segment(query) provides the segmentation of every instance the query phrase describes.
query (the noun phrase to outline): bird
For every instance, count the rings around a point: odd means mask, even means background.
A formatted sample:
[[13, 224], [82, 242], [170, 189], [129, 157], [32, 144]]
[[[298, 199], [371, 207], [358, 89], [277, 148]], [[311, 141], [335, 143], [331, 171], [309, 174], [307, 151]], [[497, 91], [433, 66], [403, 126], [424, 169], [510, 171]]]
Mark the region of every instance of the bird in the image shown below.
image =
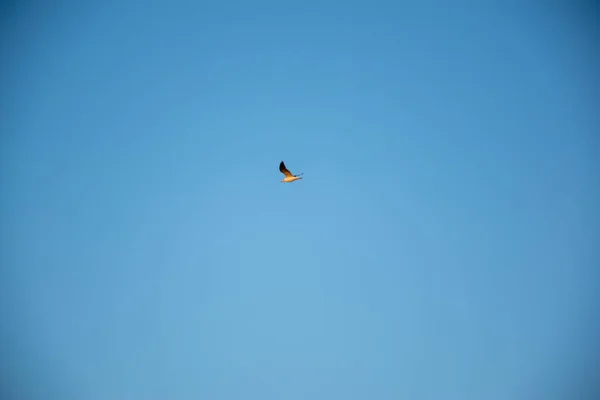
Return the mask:
[[301, 175], [303, 175], [303, 173], [298, 175], [293, 175], [286, 167], [283, 161], [281, 161], [279, 167], [280, 172], [284, 174], [285, 176], [281, 181], [282, 183], [289, 182], [293, 182], [293, 181], [302, 179]]

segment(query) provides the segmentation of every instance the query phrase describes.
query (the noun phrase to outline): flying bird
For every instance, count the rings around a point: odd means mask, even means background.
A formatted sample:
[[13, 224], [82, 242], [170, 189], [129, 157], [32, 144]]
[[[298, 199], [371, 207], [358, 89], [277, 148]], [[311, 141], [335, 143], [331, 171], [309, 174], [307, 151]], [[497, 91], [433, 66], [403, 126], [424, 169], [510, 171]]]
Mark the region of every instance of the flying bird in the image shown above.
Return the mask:
[[284, 174], [285, 176], [281, 181], [282, 183], [287, 182], [292, 182], [296, 180], [302, 179], [301, 176], [304, 173], [297, 175], [293, 175], [286, 167], [283, 161], [280, 162], [279, 168], [280, 172]]

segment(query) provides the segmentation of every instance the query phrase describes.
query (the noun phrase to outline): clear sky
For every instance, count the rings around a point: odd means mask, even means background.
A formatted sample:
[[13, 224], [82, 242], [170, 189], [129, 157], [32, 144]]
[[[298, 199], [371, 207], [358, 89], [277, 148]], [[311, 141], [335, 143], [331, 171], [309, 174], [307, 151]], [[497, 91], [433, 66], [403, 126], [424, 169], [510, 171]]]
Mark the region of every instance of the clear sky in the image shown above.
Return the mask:
[[[451, 7], [428, 2], [419, 7], [393, 2], [237, 2], [186, 4], [142, 2], [3, 5], [0, 27], [1, 182], [0, 371], [2, 398], [114, 400], [191, 399], [573, 399], [590, 392], [598, 372], [600, 195], [600, 100], [597, 10], [589, 6], [490, 6]], [[302, 181], [282, 185], [278, 165], [283, 159], [293, 173], [305, 173]]]

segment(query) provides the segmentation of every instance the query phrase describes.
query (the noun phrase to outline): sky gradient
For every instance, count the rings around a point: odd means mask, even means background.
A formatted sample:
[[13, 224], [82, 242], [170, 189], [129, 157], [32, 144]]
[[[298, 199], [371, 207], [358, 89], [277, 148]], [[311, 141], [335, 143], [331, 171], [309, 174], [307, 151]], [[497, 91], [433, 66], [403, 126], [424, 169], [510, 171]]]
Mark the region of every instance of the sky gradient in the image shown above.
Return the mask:
[[[597, 9], [590, 6], [510, 6], [450, 7], [430, 2], [419, 7], [389, 2], [237, 2], [179, 6], [147, 2], [3, 6], [0, 28], [1, 183], [0, 372], [2, 398], [114, 400], [189, 399], [458, 399], [583, 399], [597, 389], [599, 344], [600, 135]], [[278, 165], [282, 159], [293, 173], [305, 173], [302, 181], [282, 185]]]

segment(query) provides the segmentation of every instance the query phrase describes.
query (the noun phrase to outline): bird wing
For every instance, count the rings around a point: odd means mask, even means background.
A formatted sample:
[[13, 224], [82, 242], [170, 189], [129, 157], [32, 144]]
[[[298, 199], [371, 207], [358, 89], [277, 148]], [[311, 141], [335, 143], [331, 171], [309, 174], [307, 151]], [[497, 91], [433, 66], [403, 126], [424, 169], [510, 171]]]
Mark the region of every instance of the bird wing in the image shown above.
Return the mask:
[[279, 168], [280, 172], [281, 172], [287, 177], [291, 177], [293, 176], [291, 172], [287, 169], [283, 161], [281, 161]]

